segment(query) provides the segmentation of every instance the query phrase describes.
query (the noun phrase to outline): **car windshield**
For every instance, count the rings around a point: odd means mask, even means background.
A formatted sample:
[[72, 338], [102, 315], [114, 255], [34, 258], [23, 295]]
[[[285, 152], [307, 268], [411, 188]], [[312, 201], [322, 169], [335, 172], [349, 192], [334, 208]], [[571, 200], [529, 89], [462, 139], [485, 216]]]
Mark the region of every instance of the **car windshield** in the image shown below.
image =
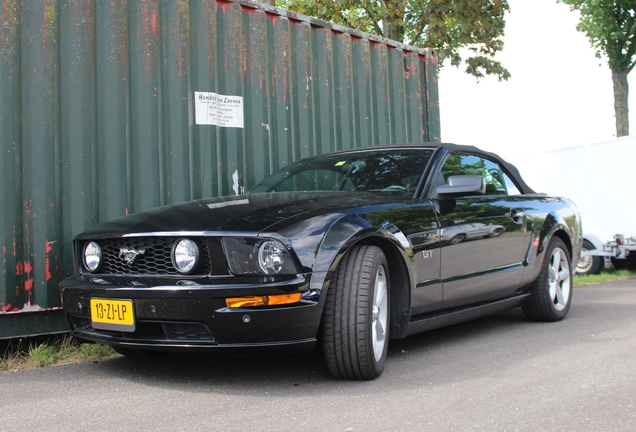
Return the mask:
[[367, 150], [356, 152], [325, 155], [303, 160], [292, 164], [277, 172], [250, 190], [251, 193], [268, 192], [331, 191], [367, 191], [396, 194], [407, 197], [413, 196], [434, 149], [398, 149]]

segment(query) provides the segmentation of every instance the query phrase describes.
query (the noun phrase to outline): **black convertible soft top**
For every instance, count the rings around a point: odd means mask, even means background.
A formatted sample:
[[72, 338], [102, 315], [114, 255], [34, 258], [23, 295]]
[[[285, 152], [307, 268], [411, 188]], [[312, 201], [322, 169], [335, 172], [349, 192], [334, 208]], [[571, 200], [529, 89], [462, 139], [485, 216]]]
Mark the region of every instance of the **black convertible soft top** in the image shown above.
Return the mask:
[[526, 184], [516, 167], [503, 159], [495, 153], [484, 151], [474, 146], [466, 145], [461, 145], [450, 143], [428, 142], [422, 142], [420, 143], [400, 143], [388, 145], [361, 147], [340, 151], [335, 153], [344, 153], [380, 149], [385, 148], [408, 147], [425, 147], [429, 148], [446, 149], [450, 154], [464, 153], [484, 156], [485, 157], [498, 163], [502, 168], [513, 180], [522, 194], [536, 194], [536, 192]]

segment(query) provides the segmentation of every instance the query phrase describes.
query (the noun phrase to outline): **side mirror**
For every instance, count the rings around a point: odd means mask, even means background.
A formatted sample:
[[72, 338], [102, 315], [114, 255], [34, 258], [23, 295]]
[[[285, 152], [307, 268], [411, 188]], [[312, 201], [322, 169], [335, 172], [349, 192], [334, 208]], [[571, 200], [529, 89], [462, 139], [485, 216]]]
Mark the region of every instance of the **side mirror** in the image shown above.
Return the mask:
[[463, 196], [485, 194], [486, 188], [485, 182], [482, 176], [474, 175], [466, 175], [462, 176], [450, 176], [447, 181], [447, 184], [440, 185], [436, 189], [436, 194], [443, 196]]

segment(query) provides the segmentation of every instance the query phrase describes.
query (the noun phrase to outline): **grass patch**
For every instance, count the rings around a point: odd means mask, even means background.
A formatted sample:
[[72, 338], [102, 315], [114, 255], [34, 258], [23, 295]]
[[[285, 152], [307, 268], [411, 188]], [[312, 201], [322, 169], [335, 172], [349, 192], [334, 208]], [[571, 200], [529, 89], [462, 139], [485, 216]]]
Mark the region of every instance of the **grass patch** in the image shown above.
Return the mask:
[[605, 270], [598, 274], [594, 275], [589, 275], [575, 276], [573, 280], [574, 280], [574, 285], [575, 287], [602, 283], [606, 282], [622, 280], [631, 278], [636, 277], [636, 271], [630, 270], [616, 270], [613, 269], [605, 271]]
[[32, 369], [54, 365], [73, 364], [102, 359], [116, 355], [113, 349], [107, 345], [97, 344], [79, 343], [73, 336], [66, 335], [62, 337], [56, 336], [48, 338], [43, 341], [39, 341], [27, 343], [21, 339], [13, 341], [6, 346], [4, 352], [0, 358], [0, 373], [5, 373]]
[[85, 343], [80, 345], [80, 350], [83, 355], [88, 358], [91, 359], [107, 357], [111, 356], [115, 354], [113, 348], [107, 345], [97, 343], [95, 344], [89, 344]]

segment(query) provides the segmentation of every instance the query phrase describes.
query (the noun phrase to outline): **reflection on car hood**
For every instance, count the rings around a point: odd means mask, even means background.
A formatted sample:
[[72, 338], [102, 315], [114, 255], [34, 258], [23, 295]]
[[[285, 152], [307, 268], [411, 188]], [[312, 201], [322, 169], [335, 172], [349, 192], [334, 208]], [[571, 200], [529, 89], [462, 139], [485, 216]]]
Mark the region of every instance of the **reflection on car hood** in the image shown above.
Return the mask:
[[139, 212], [98, 225], [84, 232], [79, 237], [96, 237], [117, 236], [136, 233], [171, 232], [183, 231], [198, 232], [204, 231], [249, 232], [258, 232], [292, 217], [307, 213], [319, 214], [355, 206], [385, 202], [391, 198], [378, 194], [359, 192], [279, 192], [271, 193], [212, 198], [186, 202]]

